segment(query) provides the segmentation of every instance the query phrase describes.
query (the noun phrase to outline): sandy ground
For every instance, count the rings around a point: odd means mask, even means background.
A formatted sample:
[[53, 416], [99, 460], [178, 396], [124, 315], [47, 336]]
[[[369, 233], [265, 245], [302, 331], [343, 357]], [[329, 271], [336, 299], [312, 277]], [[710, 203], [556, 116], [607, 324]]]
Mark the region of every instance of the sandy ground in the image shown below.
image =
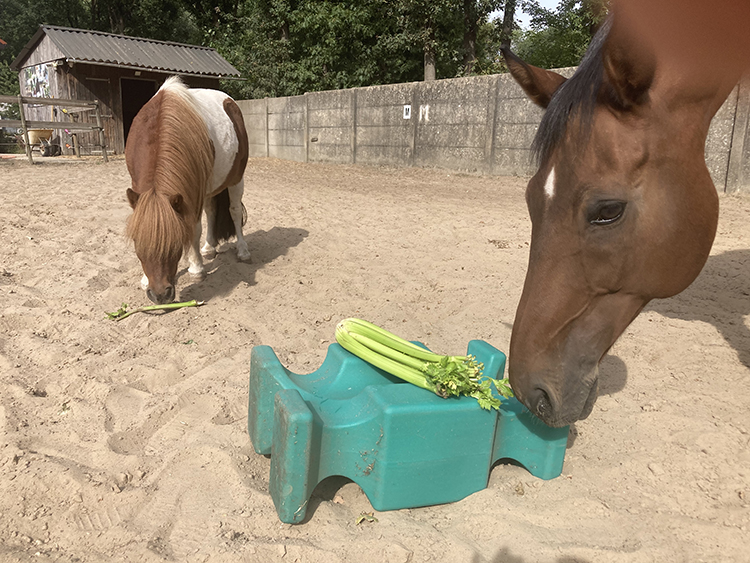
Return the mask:
[[499, 464], [492, 470], [487, 488], [457, 503], [375, 514], [377, 522], [355, 523], [372, 506], [356, 484], [334, 479], [317, 487], [304, 524], [289, 525], [279, 522], [268, 489], [270, 459], [254, 453], [246, 431], [248, 369], [253, 345], [270, 344], [291, 370], [308, 374], [319, 367], [339, 319], [358, 315], [442, 351], [462, 352], [468, 339], [481, 338], [506, 351], [526, 266], [530, 228], [523, 196], [525, 179], [480, 177], [417, 169], [403, 170], [251, 160], [246, 174], [247, 238], [255, 262], [239, 264], [231, 247], [208, 264], [209, 277], [196, 284], [181, 265], [177, 299], [206, 299], [207, 306], [160, 315], [138, 314], [118, 323], [107, 320], [104, 311], [149, 303], [139, 286], [140, 266], [122, 231], [129, 211], [124, 192], [130, 181], [122, 158], [109, 163], [48, 159], [32, 167], [21, 159], [0, 162], [0, 561], [247, 561], [397, 563], [432, 561], [480, 563], [747, 562], [750, 521], [750, 324], [750, 199], [723, 196], [721, 221], [713, 254], [700, 278], [683, 295], [651, 305], [630, 327], [603, 362], [601, 395], [590, 418], [572, 426], [562, 477], [541, 482], [518, 466]]

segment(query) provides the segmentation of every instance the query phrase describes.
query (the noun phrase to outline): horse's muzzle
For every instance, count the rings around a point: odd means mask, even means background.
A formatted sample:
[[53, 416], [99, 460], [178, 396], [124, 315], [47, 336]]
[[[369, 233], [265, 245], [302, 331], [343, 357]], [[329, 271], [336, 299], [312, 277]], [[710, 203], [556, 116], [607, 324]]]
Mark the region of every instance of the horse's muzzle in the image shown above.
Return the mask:
[[146, 291], [148, 298], [154, 303], [159, 305], [171, 303], [175, 300], [175, 289], [173, 285], [168, 285], [165, 289], [163, 293], [157, 294], [149, 287]]
[[561, 427], [589, 417], [598, 396], [598, 377], [595, 377], [590, 385], [580, 384], [579, 388], [573, 393], [566, 393], [565, 400], [560, 400], [557, 394], [542, 384], [537, 384], [526, 396], [520, 397], [527, 408], [547, 425], [553, 427]]

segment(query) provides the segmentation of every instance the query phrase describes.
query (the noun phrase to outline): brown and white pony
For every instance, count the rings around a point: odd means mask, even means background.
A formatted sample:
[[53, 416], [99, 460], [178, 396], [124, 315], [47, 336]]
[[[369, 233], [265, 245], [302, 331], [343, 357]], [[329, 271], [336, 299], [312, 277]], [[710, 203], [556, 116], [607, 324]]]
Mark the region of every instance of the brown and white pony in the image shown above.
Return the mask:
[[[248, 140], [241, 111], [235, 102], [223, 92], [207, 89], [188, 89], [177, 77], [170, 77], [153, 98], [147, 102], [134, 119], [128, 137], [125, 152], [127, 167], [132, 179], [132, 187], [127, 189], [127, 198], [133, 210], [127, 225], [127, 235], [135, 242], [135, 250], [145, 273], [141, 283], [151, 301], [159, 304], [171, 302], [175, 299], [175, 281], [179, 262], [186, 248], [190, 274], [201, 278], [205, 272], [201, 255], [212, 258], [220, 242], [235, 235], [238, 260], [250, 262], [250, 255], [241, 230], [246, 216], [242, 200], [244, 189], [243, 177], [248, 157]], [[205, 245], [200, 249], [201, 217], [204, 210], [207, 218], [207, 233]]]
[[750, 63], [750, 6], [746, 0], [719, 0], [709, 3], [693, 0], [613, 0], [609, 17], [597, 34], [575, 74], [568, 80], [556, 73], [528, 65], [509, 51], [504, 52], [511, 73], [533, 102], [546, 109], [534, 142], [539, 170], [528, 183], [526, 197], [532, 224], [530, 258], [524, 287], [514, 323], [509, 354], [509, 378], [517, 397], [548, 426], [563, 426], [589, 415], [597, 397], [598, 365], [601, 358], [651, 299], [669, 297], [682, 291], [698, 276], [709, 254], [716, 231], [719, 207], [717, 193], [705, 164], [704, 149], [710, 121]]

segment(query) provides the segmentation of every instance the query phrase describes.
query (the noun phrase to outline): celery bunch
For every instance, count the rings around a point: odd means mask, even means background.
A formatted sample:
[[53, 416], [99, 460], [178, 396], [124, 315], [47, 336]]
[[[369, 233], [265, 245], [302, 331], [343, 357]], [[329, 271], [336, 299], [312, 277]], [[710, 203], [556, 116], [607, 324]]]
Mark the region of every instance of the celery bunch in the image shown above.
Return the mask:
[[337, 342], [346, 350], [377, 367], [403, 380], [435, 393], [443, 398], [465, 395], [477, 399], [481, 408], [488, 410], [499, 408], [501, 401], [492, 391], [493, 385], [499, 394], [507, 398], [514, 396], [507, 379], [498, 380], [482, 375], [483, 364], [476, 361], [475, 356], [444, 356], [429, 351], [364, 320], [353, 318], [349, 318], [338, 323], [335, 333]]

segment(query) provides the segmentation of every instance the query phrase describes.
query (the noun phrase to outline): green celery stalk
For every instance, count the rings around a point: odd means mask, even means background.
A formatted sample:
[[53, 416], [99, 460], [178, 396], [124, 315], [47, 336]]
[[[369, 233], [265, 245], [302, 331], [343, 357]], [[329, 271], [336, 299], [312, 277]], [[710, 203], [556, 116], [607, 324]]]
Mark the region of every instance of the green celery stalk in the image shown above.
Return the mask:
[[204, 301], [191, 300], [191, 301], [139, 307], [135, 309], [128, 311], [128, 305], [124, 303], [121, 306], [116, 312], [104, 312], [110, 320], [120, 321], [135, 313], [142, 312], [146, 312], [160, 310], [170, 310], [187, 307], [197, 307], [203, 305]]
[[450, 356], [436, 354], [364, 320], [353, 318], [347, 318], [338, 323], [335, 334], [339, 344], [354, 355], [399, 378], [444, 397], [467, 395], [477, 399], [481, 407], [488, 410], [499, 408], [501, 401], [492, 392], [493, 385], [498, 393], [504, 397], [512, 397], [513, 393], [506, 379], [497, 380], [482, 375], [483, 365], [472, 356]]

